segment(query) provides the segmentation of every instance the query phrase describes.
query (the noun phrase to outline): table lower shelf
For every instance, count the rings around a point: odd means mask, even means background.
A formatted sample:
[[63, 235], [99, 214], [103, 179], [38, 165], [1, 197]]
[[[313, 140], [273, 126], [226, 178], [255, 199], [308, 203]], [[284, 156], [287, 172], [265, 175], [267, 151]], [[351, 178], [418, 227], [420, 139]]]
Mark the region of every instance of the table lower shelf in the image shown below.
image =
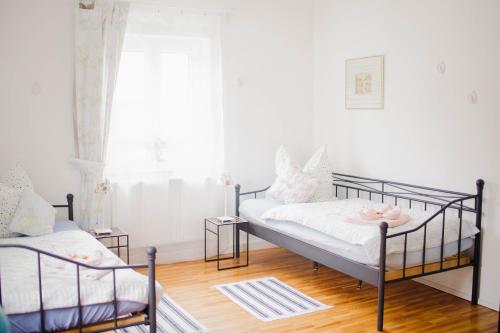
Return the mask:
[[[245, 252], [240, 252], [240, 256], [239, 258], [234, 256], [227, 256], [221, 255], [219, 259], [217, 256], [213, 256], [205, 258], [205, 262], [219, 262], [218, 269], [219, 270], [224, 270], [236, 268], [247, 267], [249, 263], [248, 262], [248, 258], [246, 250]], [[234, 261], [232, 263], [233, 265], [225, 267], [220, 265], [220, 262], [226, 261], [230, 260]]]

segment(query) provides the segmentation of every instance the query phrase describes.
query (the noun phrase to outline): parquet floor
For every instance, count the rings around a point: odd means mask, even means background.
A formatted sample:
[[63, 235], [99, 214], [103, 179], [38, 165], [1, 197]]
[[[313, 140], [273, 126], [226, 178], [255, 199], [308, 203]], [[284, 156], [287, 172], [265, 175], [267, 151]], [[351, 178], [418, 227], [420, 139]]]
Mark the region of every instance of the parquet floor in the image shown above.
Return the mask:
[[[218, 272], [215, 267], [216, 263], [206, 263], [202, 260], [157, 266], [157, 278], [175, 300], [213, 332], [376, 332], [377, 289], [365, 284], [361, 290], [356, 289], [357, 280], [323, 266], [317, 271], [313, 270], [311, 261], [282, 249], [274, 248], [250, 252], [250, 266], [243, 268]], [[405, 281], [388, 285], [386, 290], [385, 325], [385, 332], [426, 332], [497, 332], [498, 313], [482, 306], [473, 306], [467, 301], [413, 281]], [[281, 320], [266, 322], [256, 319], [212, 287], [217, 284], [233, 282], [267, 276], [273, 276], [326, 304], [333, 305], [332, 309]]]

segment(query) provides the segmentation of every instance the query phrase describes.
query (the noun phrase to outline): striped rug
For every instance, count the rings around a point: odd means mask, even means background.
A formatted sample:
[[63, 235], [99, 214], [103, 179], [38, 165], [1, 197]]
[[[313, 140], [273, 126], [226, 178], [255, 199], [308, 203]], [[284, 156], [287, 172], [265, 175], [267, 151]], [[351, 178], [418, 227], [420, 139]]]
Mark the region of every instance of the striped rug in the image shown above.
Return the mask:
[[257, 318], [264, 321], [270, 321], [300, 315], [330, 308], [332, 306], [325, 305], [302, 293], [273, 277], [260, 278], [262, 279], [249, 280], [227, 284], [217, 285], [216, 288], [225, 295]]
[[[157, 333], [196, 333], [201, 332], [205, 333], [210, 331], [195, 319], [168, 296], [165, 294], [158, 305], [157, 312]], [[149, 333], [149, 327], [144, 325], [140, 325], [122, 329], [116, 330], [117, 333]]]

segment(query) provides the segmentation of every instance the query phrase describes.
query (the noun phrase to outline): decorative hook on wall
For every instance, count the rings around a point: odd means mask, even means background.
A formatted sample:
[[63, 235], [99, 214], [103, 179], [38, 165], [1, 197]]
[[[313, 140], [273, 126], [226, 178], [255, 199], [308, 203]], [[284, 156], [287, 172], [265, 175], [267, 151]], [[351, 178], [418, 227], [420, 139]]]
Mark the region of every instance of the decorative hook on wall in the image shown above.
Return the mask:
[[80, 0], [79, 3], [79, 8], [82, 9], [90, 10], [94, 9], [95, 4], [95, 0]]
[[446, 63], [443, 61], [441, 61], [437, 66], [437, 70], [440, 74], [444, 75], [446, 71]]
[[470, 104], [477, 104], [478, 102], [478, 93], [475, 91], [471, 91], [468, 96], [468, 101], [469, 99]]

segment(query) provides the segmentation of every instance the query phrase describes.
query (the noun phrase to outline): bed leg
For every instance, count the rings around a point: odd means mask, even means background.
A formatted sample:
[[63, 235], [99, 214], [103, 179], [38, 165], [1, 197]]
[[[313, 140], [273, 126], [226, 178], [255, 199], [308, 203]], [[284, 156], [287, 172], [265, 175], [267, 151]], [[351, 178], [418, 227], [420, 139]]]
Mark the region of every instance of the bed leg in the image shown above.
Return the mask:
[[473, 275], [472, 290], [471, 303], [474, 305], [478, 305], [479, 291], [480, 276], [481, 254], [481, 233], [482, 211], [482, 205], [484, 184], [484, 180], [478, 179], [476, 183], [477, 190], [476, 203], [476, 226], [480, 232], [475, 236], [474, 245], [474, 252]]
[[319, 271], [320, 264], [318, 262], [314, 261], [313, 262], [313, 269], [317, 271], [318, 269]]
[[388, 225], [385, 221], [380, 224], [380, 232], [381, 236], [380, 241], [380, 246], [379, 269], [378, 294], [378, 304], [377, 327], [377, 331], [383, 331], [384, 311], [385, 282], [386, 250], [386, 244]]
[[157, 324], [156, 317], [156, 292], [155, 265], [156, 253], [157, 251], [155, 247], [148, 247], [147, 250], [148, 274], [149, 295], [148, 298], [148, 313], [149, 329], [151, 333], [156, 333]]
[[356, 288], [357, 290], [361, 290], [362, 288], [363, 281], [362, 280], [358, 280], [357, 286]]
[[[233, 236], [234, 245], [235, 251], [235, 256], [236, 258], [240, 258], [240, 239], [239, 224], [235, 224], [235, 233]], [[235, 188], [235, 214], [238, 218], [240, 216], [239, 211], [240, 201], [240, 197], [241, 185], [236, 183]]]
[[239, 224], [235, 224], [234, 233], [235, 233], [234, 236], [233, 241], [234, 239], [235, 256], [236, 258], [240, 258], [240, 233]]
[[377, 329], [380, 333], [381, 332], [383, 331], [384, 311], [384, 302], [385, 284], [380, 285], [379, 283], [378, 290], [378, 303], [377, 324]]
[[[473, 268], [472, 292], [471, 297], [471, 304], [476, 305], [478, 304], [479, 292], [479, 272], [480, 258], [478, 254], [478, 246], [475, 246], [475, 250]], [[477, 238], [481, 237], [480, 233], [475, 235], [476, 238], [475, 243], [479, 243]]]

